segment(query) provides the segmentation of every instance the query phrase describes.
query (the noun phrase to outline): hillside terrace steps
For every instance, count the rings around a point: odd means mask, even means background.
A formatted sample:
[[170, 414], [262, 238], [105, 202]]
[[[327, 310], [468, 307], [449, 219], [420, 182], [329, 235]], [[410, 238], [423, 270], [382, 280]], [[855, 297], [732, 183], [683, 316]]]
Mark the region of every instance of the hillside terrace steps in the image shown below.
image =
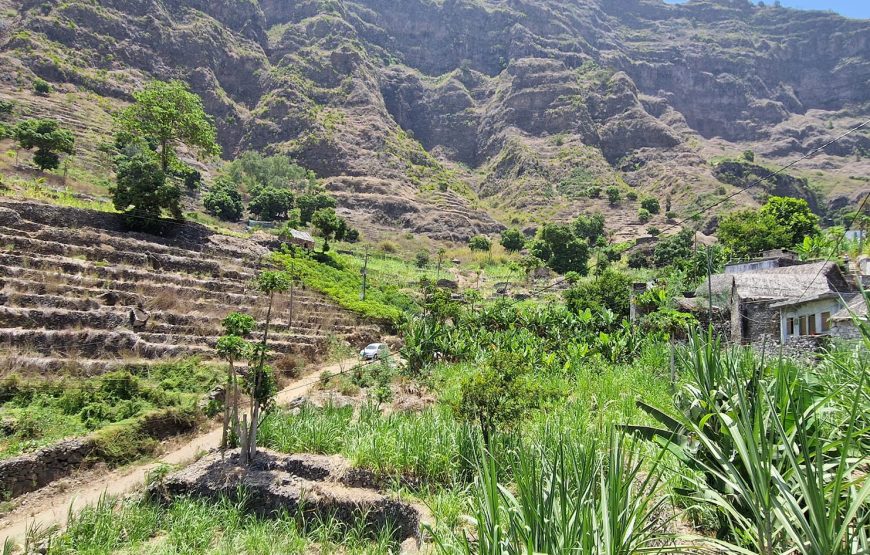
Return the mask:
[[[231, 311], [249, 312], [259, 321], [255, 333], [262, 331], [267, 299], [253, 288], [258, 267], [269, 250], [253, 241], [217, 235], [198, 224], [189, 223], [168, 238], [125, 232], [118, 227], [118, 215], [33, 203], [0, 200], [0, 368], [4, 373], [17, 367], [62, 373], [66, 365], [91, 373], [104, 371], [127, 363], [146, 364], [192, 356], [214, 361], [216, 343], [222, 332], [222, 319]], [[299, 355], [312, 360], [324, 352], [328, 337], [337, 336], [359, 344], [379, 337], [380, 330], [316, 292], [298, 286], [294, 291], [292, 324], [289, 320], [289, 300], [286, 295], [276, 298], [269, 344], [274, 355]], [[130, 311], [141, 303], [150, 316], [144, 329], [133, 330], [129, 320]]]

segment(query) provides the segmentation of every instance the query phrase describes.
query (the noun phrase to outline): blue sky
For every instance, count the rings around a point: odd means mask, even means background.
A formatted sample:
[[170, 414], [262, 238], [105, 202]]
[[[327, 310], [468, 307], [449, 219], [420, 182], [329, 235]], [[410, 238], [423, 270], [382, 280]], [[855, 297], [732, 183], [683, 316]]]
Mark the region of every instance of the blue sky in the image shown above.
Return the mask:
[[[870, 19], [870, 0], [781, 0], [782, 6], [804, 9], [831, 10], [846, 16], [854, 18], [863, 18]], [[681, 3], [683, 0], [665, 0], [670, 3]], [[774, 0], [766, 0], [767, 5], [772, 5]], [[757, 0], [753, 1], [757, 4]]]

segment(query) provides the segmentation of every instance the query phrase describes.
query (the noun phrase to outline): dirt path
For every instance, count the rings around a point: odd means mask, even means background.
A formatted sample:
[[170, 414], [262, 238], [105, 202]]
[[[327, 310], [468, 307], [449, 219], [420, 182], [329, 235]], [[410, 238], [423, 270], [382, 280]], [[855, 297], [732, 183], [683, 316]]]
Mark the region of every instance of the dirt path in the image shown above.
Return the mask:
[[[218, 427], [194, 438], [180, 447], [165, 454], [155, 462], [126, 468], [109, 473], [87, 483], [50, 497], [42, 498], [32, 504], [26, 504], [17, 508], [0, 520], [0, 539], [10, 538], [17, 543], [22, 544], [29, 527], [34, 523], [44, 530], [52, 526], [65, 526], [70, 510], [77, 511], [88, 505], [94, 505], [103, 494], [118, 496], [131, 492], [144, 486], [147, 474], [162, 464], [181, 465], [191, 462], [201, 453], [219, 447], [222, 429]], [[304, 377], [289, 384], [277, 393], [277, 405], [286, 405], [298, 397], [306, 395], [324, 372], [332, 374], [351, 367], [357, 360], [352, 359], [341, 363], [324, 366]]]

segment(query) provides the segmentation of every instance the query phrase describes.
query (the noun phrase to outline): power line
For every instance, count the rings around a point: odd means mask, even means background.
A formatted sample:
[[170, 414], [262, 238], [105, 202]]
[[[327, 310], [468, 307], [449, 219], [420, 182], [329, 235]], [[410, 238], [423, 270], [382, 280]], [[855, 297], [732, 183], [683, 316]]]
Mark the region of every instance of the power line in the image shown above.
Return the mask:
[[663, 232], [682, 226], [685, 223], [722, 204], [744, 192], [777, 175], [789, 168], [804, 160], [813, 156], [838, 141], [870, 124], [870, 120], [867, 120], [812, 151], [797, 159], [764, 176], [759, 177], [752, 182], [720, 200], [706, 207], [701, 209], [690, 216], [664, 229]]

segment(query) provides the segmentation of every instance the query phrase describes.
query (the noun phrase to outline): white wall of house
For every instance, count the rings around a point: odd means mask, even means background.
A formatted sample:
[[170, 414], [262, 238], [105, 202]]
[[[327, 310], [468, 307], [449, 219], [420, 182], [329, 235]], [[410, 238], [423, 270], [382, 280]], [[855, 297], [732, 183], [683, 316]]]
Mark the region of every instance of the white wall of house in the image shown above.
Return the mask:
[[[828, 318], [844, 307], [839, 299], [823, 299], [786, 307], [780, 308], [780, 326], [781, 342], [785, 343], [789, 338], [802, 335], [814, 335], [827, 334], [830, 330], [824, 325], [823, 314], [826, 314]], [[803, 318], [805, 322], [802, 330], [800, 325]], [[792, 322], [791, 327], [789, 323], [790, 318]]]

